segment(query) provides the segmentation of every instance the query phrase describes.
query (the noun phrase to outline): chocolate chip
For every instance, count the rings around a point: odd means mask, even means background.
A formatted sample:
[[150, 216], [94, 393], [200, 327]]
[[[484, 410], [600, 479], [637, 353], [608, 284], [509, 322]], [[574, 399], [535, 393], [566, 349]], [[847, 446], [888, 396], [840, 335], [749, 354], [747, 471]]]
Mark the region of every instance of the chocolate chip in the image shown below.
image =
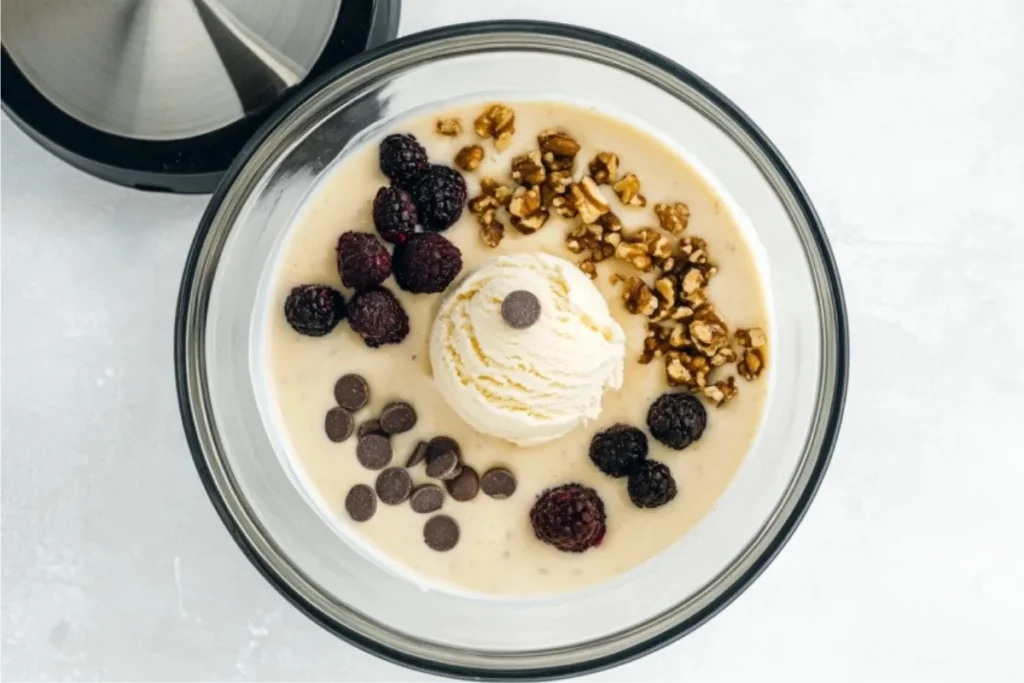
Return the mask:
[[388, 465], [391, 461], [393, 453], [391, 445], [386, 437], [372, 433], [360, 439], [357, 445], [356, 452], [357, 458], [362, 465], [368, 469], [379, 470]]
[[383, 504], [396, 505], [403, 503], [410, 495], [412, 488], [412, 480], [406, 470], [396, 467], [392, 467], [381, 472], [376, 479], [375, 488], [377, 494]]
[[337, 380], [334, 388], [334, 392], [337, 403], [342, 407], [353, 412], [362, 408], [367, 404], [369, 396], [369, 388], [367, 382], [362, 376], [355, 374], [346, 374]]
[[405, 465], [406, 468], [412, 468], [425, 460], [427, 454], [428, 448], [427, 442], [419, 441], [408, 458]]
[[438, 436], [430, 440], [426, 457], [428, 464], [448, 451], [455, 453], [457, 459], [461, 458], [461, 449], [458, 443], [453, 438], [446, 436]]
[[428, 460], [426, 468], [426, 472], [427, 476], [444, 480], [455, 476], [460, 468], [458, 456], [452, 451], [446, 451], [431, 461], [428, 454]]
[[436, 511], [442, 507], [444, 499], [444, 493], [439, 486], [432, 484], [424, 484], [417, 487], [412, 493], [410, 503], [413, 510], [418, 513], [428, 513]]
[[525, 329], [536, 323], [540, 316], [541, 311], [539, 299], [531, 292], [524, 290], [516, 290], [507, 295], [501, 303], [501, 315], [507, 324], [516, 329]]
[[476, 497], [480, 489], [480, 481], [477, 472], [471, 467], [464, 465], [458, 475], [446, 481], [446, 488], [454, 500], [461, 502], [466, 502]]
[[401, 402], [394, 402], [388, 404], [383, 410], [380, 417], [380, 421], [381, 427], [385, 433], [393, 435], [408, 431], [414, 427], [417, 421], [417, 416], [415, 411], [409, 403]]
[[348, 493], [345, 500], [345, 508], [351, 519], [357, 522], [363, 522], [368, 520], [375, 514], [377, 501], [375, 493], [368, 485], [363, 484], [359, 484], [352, 487]]
[[486, 495], [496, 499], [504, 499], [510, 497], [515, 491], [517, 487], [517, 481], [513, 474], [508, 470], [504, 468], [492, 468], [486, 472], [481, 478], [480, 483], [481, 488]]
[[425, 543], [432, 549], [439, 552], [443, 552], [453, 549], [458, 542], [460, 534], [457, 522], [448, 515], [437, 515], [428, 520], [424, 526], [423, 534]]
[[357, 435], [360, 439], [371, 434], [384, 435], [383, 431], [381, 428], [380, 421], [374, 418], [361, 423], [357, 431]]
[[327, 411], [325, 418], [325, 431], [328, 437], [332, 442], [339, 443], [348, 439], [352, 434], [354, 430], [354, 420], [351, 414], [343, 408], [339, 407], [334, 407]]

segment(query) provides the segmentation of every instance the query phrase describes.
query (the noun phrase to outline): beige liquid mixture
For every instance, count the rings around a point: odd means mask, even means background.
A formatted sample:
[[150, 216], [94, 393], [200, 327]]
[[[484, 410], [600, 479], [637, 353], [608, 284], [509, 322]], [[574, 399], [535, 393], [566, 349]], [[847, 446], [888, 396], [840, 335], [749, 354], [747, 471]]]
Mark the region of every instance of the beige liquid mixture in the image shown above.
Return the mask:
[[[433, 385], [427, 347], [431, 324], [442, 295], [413, 295], [400, 291], [391, 279], [385, 285], [395, 292], [409, 313], [411, 333], [403, 343], [369, 350], [344, 322], [325, 338], [302, 337], [288, 326], [280, 309], [291, 287], [305, 283], [326, 283], [342, 290], [335, 260], [336, 238], [346, 230], [372, 231], [371, 204], [377, 189], [388, 182], [378, 168], [376, 141], [350, 154], [312, 199], [286, 243], [268, 321], [272, 384], [291, 451], [319, 497], [341, 525], [364, 537], [388, 557], [427, 580], [483, 593], [517, 595], [563, 592], [603, 582], [637, 566], [677, 541], [714, 507], [740, 465], [759, 429], [768, 385], [767, 375], [752, 383], [738, 378], [739, 396], [720, 408], [708, 407], [708, 427], [699, 441], [682, 451], [670, 450], [652, 439], [650, 457], [670, 465], [680, 492], [671, 503], [654, 510], [637, 509], [629, 500], [624, 479], [612, 479], [598, 471], [588, 458], [589, 441], [596, 432], [620, 421], [645, 429], [648, 406], [668, 388], [662, 363], [637, 364], [645, 333], [644, 318], [627, 313], [608, 277], [616, 266], [611, 262], [600, 263], [597, 283], [628, 338], [623, 389], [605, 394], [601, 417], [557, 440], [526, 449], [473, 431], [450, 409]], [[707, 239], [709, 256], [720, 268], [709, 287], [710, 298], [731, 327], [767, 326], [765, 301], [754, 259], [731, 213], [693, 168], [656, 138], [596, 111], [565, 104], [513, 102], [517, 132], [511, 147], [499, 155], [490, 140], [480, 141], [471, 128], [484, 103], [435, 112], [403, 124], [397, 131], [414, 133], [427, 148], [432, 162], [450, 164], [460, 147], [479, 142], [488, 153], [479, 171], [465, 174], [471, 198], [484, 175], [507, 181], [510, 158], [536, 148], [536, 133], [551, 127], [564, 127], [582, 146], [576, 162], [584, 166], [599, 150], [618, 153], [621, 173], [636, 172], [649, 205], [645, 209], [622, 207], [606, 186], [606, 195], [627, 229], [658, 225], [651, 206], [657, 202], [685, 201], [692, 212], [687, 233]], [[508, 500], [493, 500], [482, 494], [464, 504], [447, 497], [441, 512], [457, 519], [462, 537], [455, 549], [440, 554], [423, 542], [423, 525], [431, 515], [415, 514], [407, 503], [393, 507], [378, 503], [376, 516], [362, 524], [351, 522], [342, 506], [347, 492], [357, 482], [372, 485], [378, 473], [363, 468], [355, 458], [356, 437], [335, 445], [324, 434], [324, 413], [334, 405], [333, 386], [340, 374], [361, 373], [371, 385], [371, 404], [356, 415], [357, 424], [375, 416], [388, 401], [404, 399], [415, 406], [420, 419], [413, 431], [392, 438], [395, 466], [401, 466], [418, 440], [442, 434], [454, 436], [462, 446], [464, 461], [480, 473], [501, 464], [518, 478], [518, 491]], [[535, 539], [527, 514], [539, 492], [568, 481], [595, 488], [605, 502], [608, 527], [602, 545], [580, 554], [564, 553]], [[496, 254], [541, 250], [574, 262], [579, 259], [563, 246], [567, 223], [554, 216], [537, 234], [523, 237], [510, 227], [497, 250], [481, 244], [475, 219], [467, 212], [445, 235], [462, 250], [465, 274]], [[457, 138], [442, 137], [434, 131], [435, 118], [459, 115], [466, 131]], [[415, 484], [428, 481], [421, 465], [411, 471]]]

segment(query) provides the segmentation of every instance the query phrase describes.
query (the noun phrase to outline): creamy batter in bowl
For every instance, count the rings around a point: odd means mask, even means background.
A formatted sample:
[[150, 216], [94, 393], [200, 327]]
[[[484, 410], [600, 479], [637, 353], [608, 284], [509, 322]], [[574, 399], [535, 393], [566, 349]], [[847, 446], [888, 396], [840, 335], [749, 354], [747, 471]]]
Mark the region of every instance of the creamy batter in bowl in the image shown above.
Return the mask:
[[[606, 36], [560, 26], [503, 23], [450, 28], [401, 41], [310, 88], [257, 137], [213, 200], [189, 258], [179, 305], [177, 359], [182, 410], [197, 465], [216, 506], [240, 545], [278, 589], [325, 627], [366, 649], [408, 665], [454, 675], [514, 678], [565, 675], [619, 663], [682, 635], [722, 608], [757, 575], [792, 531], [816, 490], [834, 443], [845, 390], [845, 320], [838, 280], [821, 228], [800, 186], [769, 143], [733, 106], [687, 71], [638, 47]], [[505, 99], [557, 100], [595, 108], [653, 134], [675, 148], [751, 220], [752, 239], [768, 269], [767, 293], [777, 323], [771, 331], [772, 390], [758, 439], [714, 509], [685, 537], [636, 569], [590, 589], [549, 597], [503, 598], [438, 589], [400, 572], [380, 570], [387, 561], [370, 546], [340, 544], [334, 525], [309, 498], [303, 474], [280, 456], [286, 449], [265, 380], [264, 313], [270, 302], [273, 274], [289, 229], [335, 161], [409, 116], [455, 103]]]

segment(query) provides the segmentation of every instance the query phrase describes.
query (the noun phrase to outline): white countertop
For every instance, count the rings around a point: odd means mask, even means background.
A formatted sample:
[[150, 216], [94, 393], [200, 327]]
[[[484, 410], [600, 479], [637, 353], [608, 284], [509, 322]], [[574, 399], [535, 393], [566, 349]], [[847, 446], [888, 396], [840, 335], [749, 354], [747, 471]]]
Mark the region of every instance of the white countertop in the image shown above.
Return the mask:
[[[575, 22], [625, 36], [678, 60], [723, 90], [767, 132], [803, 180], [828, 229], [846, 287], [853, 345], [850, 390], [845, 422], [829, 474], [802, 527], [766, 573], [724, 613], [686, 639], [635, 663], [590, 677], [593, 681], [1024, 681], [1024, 461], [1021, 444], [1024, 396], [1024, 5], [1019, 0], [673, 1], [654, 2], [406, 0], [403, 34], [460, 19], [537, 18]], [[428, 680], [350, 647], [308, 621], [261, 578], [230, 540], [199, 483], [180, 426], [173, 382], [172, 324], [181, 266], [207, 197], [144, 194], [94, 180], [50, 156], [5, 119], [2, 126], [2, 677], [7, 680]]]

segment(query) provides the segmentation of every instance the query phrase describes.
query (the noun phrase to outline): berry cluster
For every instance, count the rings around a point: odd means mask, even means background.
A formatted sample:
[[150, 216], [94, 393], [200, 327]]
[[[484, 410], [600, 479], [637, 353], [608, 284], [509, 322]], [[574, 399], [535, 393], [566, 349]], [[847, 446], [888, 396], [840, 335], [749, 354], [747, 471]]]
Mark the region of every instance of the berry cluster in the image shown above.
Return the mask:
[[[458, 248], [439, 233], [458, 221], [466, 201], [466, 183], [461, 174], [450, 167], [430, 164], [425, 148], [411, 134], [392, 134], [383, 139], [379, 147], [380, 168], [393, 184], [389, 187], [382, 187], [373, 200], [372, 218], [380, 238], [369, 233], [350, 231], [340, 235], [336, 249], [337, 268], [343, 285], [356, 291], [348, 303], [340, 292], [324, 285], [303, 285], [292, 290], [285, 303], [285, 318], [300, 335], [321, 336], [329, 333], [346, 315], [351, 327], [371, 348], [401, 342], [409, 333], [409, 318], [400, 301], [383, 284], [393, 273], [399, 288], [410, 293], [438, 293], [444, 291], [462, 271], [462, 255]], [[381, 238], [395, 246], [393, 255]]]

